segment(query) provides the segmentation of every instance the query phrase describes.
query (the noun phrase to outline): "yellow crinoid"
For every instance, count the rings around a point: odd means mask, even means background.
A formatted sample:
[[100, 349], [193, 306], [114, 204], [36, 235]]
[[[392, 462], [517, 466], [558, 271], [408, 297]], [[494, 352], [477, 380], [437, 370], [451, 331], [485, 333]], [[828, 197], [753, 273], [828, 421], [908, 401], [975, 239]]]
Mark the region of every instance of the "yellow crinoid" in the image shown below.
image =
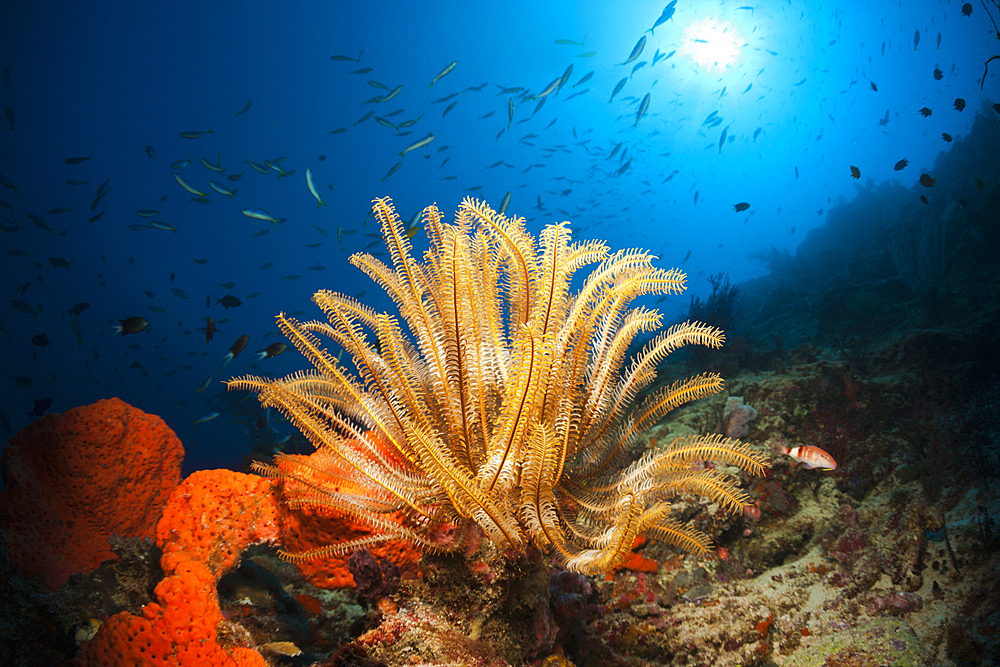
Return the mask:
[[[288, 504], [333, 509], [372, 527], [372, 536], [283, 556], [294, 561], [340, 554], [384, 540], [406, 540], [432, 550], [456, 549], [473, 522], [502, 550], [520, 550], [529, 539], [574, 572], [599, 573], [620, 566], [640, 533], [702, 555], [709, 548], [707, 535], [669, 518], [670, 498], [693, 491], [737, 513], [749, 502], [735, 480], [721, 469], [696, 465], [706, 459], [761, 475], [767, 459], [744, 444], [717, 435], [683, 438], [637, 457], [634, 453], [643, 433], [677, 406], [719, 392], [723, 379], [708, 372], [636, 397], [654, 381], [656, 366], [671, 352], [688, 343], [720, 347], [724, 333], [704, 324], [685, 322], [660, 333], [627, 365], [626, 350], [638, 334], [657, 329], [662, 318], [657, 311], [629, 305], [640, 295], [681, 294], [687, 278], [682, 271], [653, 268], [653, 256], [638, 250], [611, 252], [602, 242], [571, 243], [568, 223], [547, 225], [537, 240], [525, 230], [523, 219], [506, 217], [467, 197], [450, 225], [434, 205], [422, 212], [429, 245], [422, 263], [413, 257], [406, 232], [388, 197], [373, 202], [390, 254], [391, 265], [363, 252], [349, 260], [376, 281], [394, 301], [400, 314], [379, 313], [350, 297], [322, 290], [313, 297], [330, 322], [300, 322], [279, 314], [278, 326], [315, 367], [278, 380], [247, 376], [229, 381], [229, 388], [256, 390], [262, 405], [279, 409], [319, 450], [310, 458], [279, 455], [276, 466], [258, 465], [258, 471], [284, 478]], [[356, 372], [341, 364], [319, 341], [322, 333], [350, 353]], [[593, 266], [574, 293], [570, 286], [578, 270]], [[441, 541], [442, 526], [458, 526], [450, 540]]]

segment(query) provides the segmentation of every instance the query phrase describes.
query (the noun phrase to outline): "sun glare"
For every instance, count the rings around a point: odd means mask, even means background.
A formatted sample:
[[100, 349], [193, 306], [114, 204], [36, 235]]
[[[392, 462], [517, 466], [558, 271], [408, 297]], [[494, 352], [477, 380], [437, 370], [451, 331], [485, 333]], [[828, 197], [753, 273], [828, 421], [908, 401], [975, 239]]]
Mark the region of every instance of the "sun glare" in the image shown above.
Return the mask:
[[712, 19], [704, 19], [691, 24], [686, 28], [684, 49], [688, 56], [698, 65], [710, 69], [714, 68], [723, 69], [733, 65], [738, 58], [742, 41], [735, 28], [730, 24]]

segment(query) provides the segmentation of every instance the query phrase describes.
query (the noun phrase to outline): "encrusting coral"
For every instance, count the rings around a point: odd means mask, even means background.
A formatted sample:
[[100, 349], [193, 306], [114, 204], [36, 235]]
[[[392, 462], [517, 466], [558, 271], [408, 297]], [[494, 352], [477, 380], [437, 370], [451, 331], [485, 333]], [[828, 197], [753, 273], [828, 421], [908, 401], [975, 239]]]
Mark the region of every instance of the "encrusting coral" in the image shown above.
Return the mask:
[[[402, 540], [431, 551], [458, 550], [475, 524], [502, 550], [521, 551], [530, 539], [571, 570], [587, 573], [605, 572], [623, 564], [640, 533], [703, 555], [708, 549], [708, 536], [669, 517], [669, 497], [695, 491], [732, 511], [740, 511], [749, 500], [726, 471], [693, 465], [707, 459], [761, 475], [767, 459], [746, 445], [718, 436], [684, 438], [632, 460], [641, 433], [678, 406], [720, 391], [722, 378], [706, 373], [655, 390], [637, 405], [636, 396], [654, 381], [657, 365], [676, 348], [690, 344], [721, 346], [721, 330], [688, 321], [657, 335], [626, 368], [626, 350], [638, 334], [657, 329], [662, 319], [657, 311], [629, 306], [638, 296], [682, 293], [687, 277], [680, 271], [653, 268], [653, 257], [636, 249], [613, 253], [601, 242], [571, 243], [567, 223], [546, 226], [538, 241], [525, 230], [523, 218], [508, 219], [483, 203], [466, 198], [450, 226], [434, 205], [422, 214], [430, 245], [422, 264], [412, 256], [407, 234], [388, 197], [373, 202], [391, 257], [391, 267], [365, 252], [350, 259], [387, 291], [398, 307], [403, 322], [346, 296], [322, 290], [313, 297], [330, 321], [299, 322], [280, 314], [279, 327], [316, 368], [276, 380], [248, 376], [230, 381], [229, 388], [257, 390], [262, 405], [280, 409], [319, 449], [309, 460], [280, 455], [276, 466], [260, 465], [257, 469], [284, 481], [283, 496], [289, 506], [339, 511], [371, 526], [375, 534], [283, 556], [296, 562], [345, 553], [383, 541]], [[353, 357], [356, 376], [323, 347], [317, 333], [330, 337]], [[574, 295], [569, 288], [578, 269], [597, 264]]]
[[0, 527], [10, 559], [26, 576], [42, 576], [48, 589], [57, 590], [71, 574], [92, 570], [115, 556], [107, 541], [111, 535], [140, 538], [150, 537], [168, 496], [179, 481], [184, 451], [180, 441], [162, 419], [131, 406], [116, 397], [38, 419], [11, 438], [4, 451], [1, 463], [5, 487], [0, 492]]

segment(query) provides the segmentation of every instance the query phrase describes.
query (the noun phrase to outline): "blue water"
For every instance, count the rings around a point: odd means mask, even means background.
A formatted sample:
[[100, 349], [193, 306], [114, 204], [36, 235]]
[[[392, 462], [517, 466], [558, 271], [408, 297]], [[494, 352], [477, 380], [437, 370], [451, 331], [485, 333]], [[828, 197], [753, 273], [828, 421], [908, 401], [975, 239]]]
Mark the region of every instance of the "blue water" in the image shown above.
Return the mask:
[[[293, 429], [277, 420], [269, 431], [255, 428], [256, 398], [226, 392], [220, 381], [234, 374], [285, 375], [306, 365], [294, 351], [258, 362], [254, 352], [278, 340], [273, 317], [281, 310], [309, 319], [323, 317], [308, 299], [320, 288], [356, 295], [380, 310], [391, 304], [346, 258], [376, 240], [374, 219], [363, 225], [373, 197], [390, 195], [404, 221], [432, 202], [450, 215], [464, 196], [483, 197], [496, 208], [510, 190], [509, 214], [525, 216], [536, 234], [544, 223], [569, 219], [577, 237], [606, 239], [612, 248], [640, 246], [688, 272], [691, 295], [708, 294], [707, 276], [724, 270], [735, 283], [767, 272], [754, 251], [794, 249], [838, 202], [851, 200], [861, 187], [895, 179], [909, 189], [948, 146], [943, 131], [960, 140], [1000, 87], [1000, 63], [995, 62], [980, 92], [985, 60], [999, 50], [992, 23], [980, 2], [963, 18], [959, 3], [678, 2], [674, 16], [649, 34], [665, 3], [656, 2], [521, 2], [333, 3], [327, 2], [7, 3], [0, 26], [0, 106], [13, 110], [15, 131], [0, 127], [0, 170], [19, 190], [0, 188], [4, 219], [0, 313], [4, 345], [1, 409], [15, 431], [26, 424], [35, 399], [51, 398], [55, 413], [113, 395], [164, 418], [187, 446], [186, 469], [237, 465], [257, 442], [282, 438]], [[232, 199], [214, 192], [200, 205], [176, 183], [175, 172], [205, 193], [210, 179], [239, 190]], [[148, 318], [149, 328], [134, 336], [117, 337], [112, 324], [131, 315]], [[570, 80], [535, 113], [535, 95], [573, 64]], [[247, 349], [220, 374], [221, 358], [241, 333], [251, 335]], [[287, 178], [257, 173], [245, 162], [281, 159]], [[419, 118], [405, 137], [365, 116], [370, 111], [394, 123]], [[151, 209], [177, 233], [146, 228], [138, 209]], [[287, 220], [276, 227], [240, 213], [255, 207]], [[659, 305], [669, 320], [687, 309], [687, 295]], [[84, 301], [79, 344], [66, 311]], [[309, 168], [328, 207], [318, 207], [305, 183]], [[403, 90], [388, 103], [362, 104], [387, 92], [368, 81]], [[39, 320], [8, 305], [11, 298], [42, 308]], [[434, 141], [400, 159], [398, 152], [430, 132]], [[209, 344], [200, 330], [212, 315], [220, 331]], [[109, 178], [111, 190], [91, 213], [95, 190]], [[215, 301], [229, 293], [244, 301], [228, 311]], [[224, 175], [205, 169], [198, 160], [220, 158]], [[648, 38], [638, 59], [623, 65], [641, 36]], [[458, 65], [430, 89], [427, 84], [453, 60]], [[197, 427], [192, 421], [214, 409], [224, 414]], [[611, 102], [611, 90], [645, 60]], [[636, 122], [637, 107], [648, 92], [648, 112]], [[35, 226], [27, 211], [40, 215], [52, 233]], [[45, 333], [52, 345], [38, 347], [30, 338]], [[214, 132], [193, 140], [179, 134], [210, 129]], [[190, 157], [194, 164], [173, 170], [170, 163]], [[49, 257], [73, 262], [68, 269], [51, 265]], [[213, 383], [204, 393], [193, 392], [209, 375]], [[13, 382], [19, 374], [32, 379], [26, 388]], [[509, 99], [514, 99], [513, 121], [507, 131]]]

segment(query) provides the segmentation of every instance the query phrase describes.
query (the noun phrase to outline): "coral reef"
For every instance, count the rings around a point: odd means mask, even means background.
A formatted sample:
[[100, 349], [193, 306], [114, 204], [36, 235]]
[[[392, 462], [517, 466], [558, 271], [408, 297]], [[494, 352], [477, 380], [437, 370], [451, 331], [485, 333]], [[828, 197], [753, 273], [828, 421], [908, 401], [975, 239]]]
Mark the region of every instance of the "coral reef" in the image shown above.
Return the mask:
[[151, 536], [167, 497], [179, 481], [184, 447], [160, 417], [140, 411], [115, 397], [59, 414], [48, 414], [27, 426], [9, 441], [0, 460], [5, 486], [0, 492], [0, 526], [9, 558], [26, 575], [43, 577], [49, 590], [57, 590], [72, 573], [93, 570], [105, 560], [116, 557], [107, 541], [111, 535], [140, 538]]
[[[851, 250], [852, 274], [848, 285], [783, 284], [768, 312], [753, 309], [743, 328], [741, 373], [729, 380], [729, 393], [676, 406], [669, 421], [638, 430], [620, 451], [626, 464], [656, 456], [668, 442], [707, 433], [736, 435], [757, 455], [797, 444], [824, 448], [840, 462], [836, 471], [809, 470], [780, 455], [762, 478], [722, 461], [686, 460], [687, 473], [723, 475], [741, 495], [741, 515], [695, 493], [671, 497], [672, 516], [715, 544], [714, 550], [689, 554], [658, 535], [623, 536], [613, 567], [594, 575], [575, 571], [529, 538], [515, 551], [471, 521], [461, 530], [456, 516], [444, 515], [426, 539], [456, 545], [446, 553], [391, 541], [375, 544], [350, 567], [346, 553], [294, 564], [280, 559], [273, 546], [312, 553], [328, 544], [364, 541], [379, 527], [307, 502], [310, 485], [335, 480], [343, 492], [376, 505], [387, 527], [427, 527], [389, 503], [349, 466], [371, 460], [403, 470], [417, 463], [363, 424], [341, 442], [341, 459], [324, 452], [277, 461], [274, 480], [224, 471], [197, 472], [174, 489], [155, 531], [156, 540], [111, 539], [114, 558], [90, 573], [72, 575], [56, 595], [18, 574], [0, 548], [0, 664], [69, 664], [75, 651], [77, 665], [413, 665], [723, 667], [927, 665], [957, 667], [1000, 663], [1000, 503], [996, 482], [1000, 465], [998, 274], [982, 271], [972, 262], [947, 263], [948, 309], [966, 316], [941, 324], [939, 304], [909, 293], [884, 247], [871, 263]], [[987, 239], [1000, 238], [999, 219], [973, 200], [966, 223]], [[365, 351], [373, 363], [392, 355], [399, 364], [412, 348], [386, 338]], [[827, 249], [811, 243], [800, 257], [774, 260], [794, 274]], [[836, 250], [822, 265], [830, 282], [838, 282], [846, 263]], [[854, 223], [848, 207], [838, 207], [830, 220], [840, 226]], [[288, 330], [309, 337], [327, 324], [297, 324]], [[448, 494], [436, 493], [422, 507], [449, 506]], [[681, 364], [673, 361], [656, 366], [671, 375]], [[876, 234], [873, 225], [858, 223], [857, 234]]]

